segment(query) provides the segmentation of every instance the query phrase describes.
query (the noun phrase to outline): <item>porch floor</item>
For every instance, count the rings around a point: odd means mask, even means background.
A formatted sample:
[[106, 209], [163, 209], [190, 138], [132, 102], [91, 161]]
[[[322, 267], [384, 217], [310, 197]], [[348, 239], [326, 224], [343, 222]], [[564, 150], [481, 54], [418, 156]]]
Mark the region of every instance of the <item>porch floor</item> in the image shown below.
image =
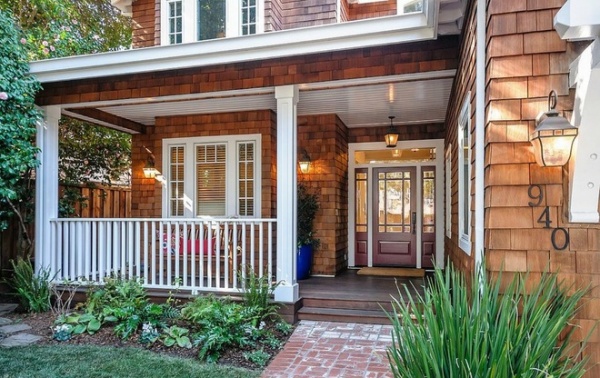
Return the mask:
[[313, 277], [299, 282], [302, 306], [298, 312], [298, 319], [303, 320], [336, 321], [379, 324], [390, 324], [385, 311], [392, 311], [391, 303], [392, 297], [400, 298], [398, 287], [403, 296], [405, 292], [403, 286], [406, 285], [412, 295], [423, 294], [427, 278], [404, 278], [357, 275], [357, 270], [348, 270], [335, 277]]

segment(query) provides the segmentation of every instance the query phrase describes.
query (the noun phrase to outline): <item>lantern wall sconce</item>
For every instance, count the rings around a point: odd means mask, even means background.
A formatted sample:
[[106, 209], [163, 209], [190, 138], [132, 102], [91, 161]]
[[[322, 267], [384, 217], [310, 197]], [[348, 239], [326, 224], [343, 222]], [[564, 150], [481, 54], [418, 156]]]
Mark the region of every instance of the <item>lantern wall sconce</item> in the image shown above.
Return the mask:
[[162, 179], [162, 175], [160, 173], [155, 167], [155, 158], [151, 151], [144, 147], [144, 149], [148, 152], [148, 156], [145, 167], [143, 169], [144, 177], [147, 178], [152, 178], [156, 179], [157, 177]]
[[311, 162], [310, 156], [308, 154], [306, 150], [302, 150], [302, 155], [298, 162], [300, 169], [300, 171], [304, 174], [308, 173], [310, 168]]
[[578, 134], [578, 129], [570, 123], [555, 110], [557, 102], [557, 97], [556, 93], [553, 89], [549, 94], [548, 99], [548, 111], [540, 113], [536, 119], [536, 128], [530, 137], [530, 141], [533, 147], [536, 161], [540, 166], [563, 166], [569, 161], [575, 139]]
[[389, 148], [395, 148], [397, 144], [398, 140], [398, 133], [396, 128], [393, 124], [393, 119], [396, 117], [392, 116], [389, 116], [390, 121], [390, 125], [386, 134], [385, 135], [385, 139], [386, 147]]

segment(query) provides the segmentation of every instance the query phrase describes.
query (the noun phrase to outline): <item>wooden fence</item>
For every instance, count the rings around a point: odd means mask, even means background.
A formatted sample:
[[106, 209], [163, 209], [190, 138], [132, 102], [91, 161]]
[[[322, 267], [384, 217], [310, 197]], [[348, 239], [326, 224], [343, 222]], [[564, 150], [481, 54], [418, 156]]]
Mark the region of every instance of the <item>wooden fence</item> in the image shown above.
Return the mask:
[[[75, 207], [75, 216], [85, 218], [127, 218], [131, 216], [131, 189], [123, 187], [107, 187], [97, 186], [92, 188], [83, 186], [60, 186], [60, 193], [67, 189], [73, 190], [87, 199], [83, 204]], [[20, 230], [18, 222], [15, 220], [5, 232], [0, 232], [0, 280], [6, 276], [6, 272], [11, 268], [10, 260], [15, 259], [17, 255]], [[33, 238], [35, 234], [33, 222], [28, 227], [29, 236]]]

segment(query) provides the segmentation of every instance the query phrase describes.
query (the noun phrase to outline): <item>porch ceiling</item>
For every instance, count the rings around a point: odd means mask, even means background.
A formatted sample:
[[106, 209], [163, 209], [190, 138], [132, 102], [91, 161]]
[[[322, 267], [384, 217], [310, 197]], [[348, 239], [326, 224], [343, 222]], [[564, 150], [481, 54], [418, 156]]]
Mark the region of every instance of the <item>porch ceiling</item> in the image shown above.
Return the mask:
[[[298, 115], [330, 114], [335, 112], [348, 128], [381, 126], [389, 124], [388, 115], [394, 115], [396, 125], [422, 123], [443, 122], [454, 76], [454, 71], [439, 71], [425, 74], [417, 74], [310, 84], [300, 86], [300, 99], [298, 105]], [[147, 126], [154, 125], [156, 117], [166, 117], [208, 113], [215, 113], [267, 109], [276, 110], [277, 105], [274, 95], [274, 88], [263, 88], [256, 90], [249, 90], [222, 92], [193, 97], [171, 96], [148, 98], [142, 101], [113, 103], [109, 102], [88, 103], [65, 108], [65, 113], [72, 117], [89, 120], [90, 108], [105, 115], [103, 125], [110, 126], [109, 116], [120, 121], [116, 128], [127, 129], [126, 122]], [[130, 131], [135, 133], [143, 131], [129, 127]], [[86, 112], [79, 108], [85, 106]]]

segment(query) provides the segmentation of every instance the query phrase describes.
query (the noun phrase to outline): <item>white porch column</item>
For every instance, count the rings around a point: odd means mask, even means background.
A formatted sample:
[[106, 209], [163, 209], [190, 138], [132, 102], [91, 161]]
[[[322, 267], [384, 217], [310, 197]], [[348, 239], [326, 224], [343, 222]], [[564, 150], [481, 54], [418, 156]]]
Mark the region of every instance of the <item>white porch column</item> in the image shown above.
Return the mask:
[[277, 280], [280, 284], [275, 291], [275, 301], [293, 303], [299, 299], [299, 289], [296, 280], [296, 266], [297, 244], [296, 235], [297, 213], [297, 177], [296, 173], [297, 155], [297, 105], [299, 97], [298, 87], [294, 85], [275, 87], [275, 96], [277, 100]]
[[37, 125], [36, 145], [41, 150], [38, 154], [40, 165], [36, 171], [36, 198], [35, 221], [35, 268], [37, 272], [42, 268], [51, 269], [50, 278], [57, 272], [53, 248], [50, 241], [50, 219], [58, 218], [58, 126], [61, 113], [61, 106], [49, 106], [43, 108], [44, 120]]

